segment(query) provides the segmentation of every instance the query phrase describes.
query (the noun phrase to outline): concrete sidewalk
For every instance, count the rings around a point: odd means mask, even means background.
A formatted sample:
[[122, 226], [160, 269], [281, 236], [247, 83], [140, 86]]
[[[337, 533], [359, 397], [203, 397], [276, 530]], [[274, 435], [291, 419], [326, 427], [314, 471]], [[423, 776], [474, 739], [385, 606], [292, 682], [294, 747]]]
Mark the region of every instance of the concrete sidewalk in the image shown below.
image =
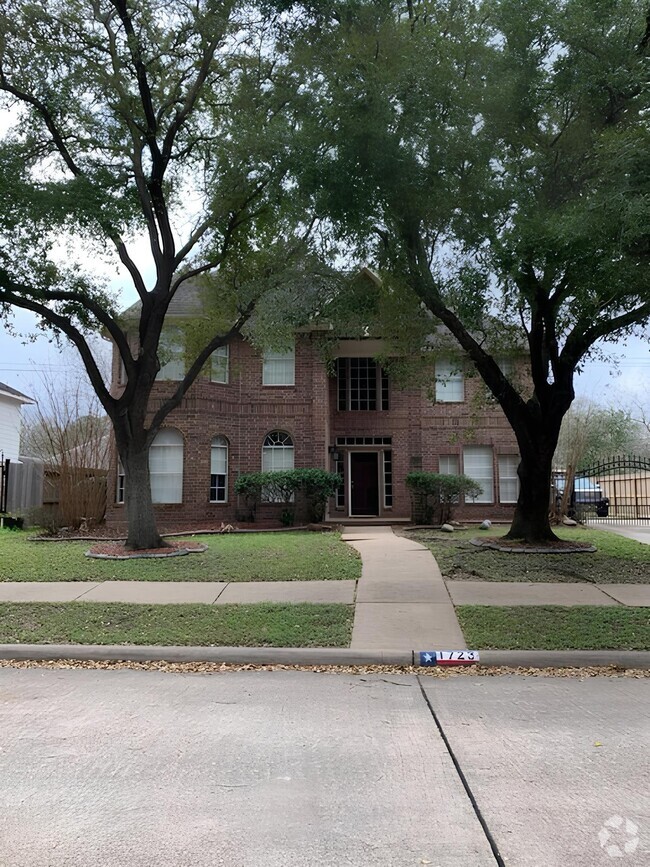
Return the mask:
[[0, 602], [112, 602], [146, 604], [169, 604], [194, 603], [222, 605], [264, 602], [283, 603], [354, 604], [355, 581], [289, 581], [255, 582], [177, 582], [130, 581], [72, 582], [0, 582]]
[[650, 607], [650, 584], [608, 584], [568, 583], [517, 582], [463, 581], [447, 581], [446, 586], [454, 605], [513, 606], [547, 606], [551, 605], [568, 606], [586, 605], [591, 606], [615, 606]]

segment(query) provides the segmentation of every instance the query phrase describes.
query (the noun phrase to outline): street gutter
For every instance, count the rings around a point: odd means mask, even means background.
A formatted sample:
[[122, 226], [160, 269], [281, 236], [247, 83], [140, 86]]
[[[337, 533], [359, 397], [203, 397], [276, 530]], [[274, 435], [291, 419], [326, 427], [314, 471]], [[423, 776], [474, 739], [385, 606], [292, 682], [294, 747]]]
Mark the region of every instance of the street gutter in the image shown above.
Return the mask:
[[[0, 644], [0, 660], [29, 660], [52, 661], [79, 660], [190, 663], [194, 662], [263, 665], [336, 666], [375, 665], [409, 666], [418, 665], [420, 650], [355, 650], [347, 648], [299, 648], [168, 646], [41, 644]], [[480, 667], [566, 668], [605, 667], [615, 666], [623, 669], [650, 669], [650, 651], [582, 651], [488, 650], [480, 652]]]

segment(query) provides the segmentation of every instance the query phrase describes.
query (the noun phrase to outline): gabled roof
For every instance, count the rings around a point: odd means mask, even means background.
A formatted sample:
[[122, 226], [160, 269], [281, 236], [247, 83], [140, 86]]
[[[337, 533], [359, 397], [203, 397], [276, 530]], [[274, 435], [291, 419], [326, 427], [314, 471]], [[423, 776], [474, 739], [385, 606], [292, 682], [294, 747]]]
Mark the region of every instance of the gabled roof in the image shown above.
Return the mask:
[[0, 383], [0, 396], [14, 400], [19, 403], [32, 405], [36, 403], [36, 401], [17, 390], [1, 382]]
[[[169, 304], [166, 315], [172, 317], [191, 317], [199, 315], [203, 312], [203, 304], [200, 296], [201, 290], [199, 286], [188, 281], [186, 282], [177, 290]], [[141, 303], [139, 300], [126, 309], [121, 313], [121, 317], [127, 320], [135, 320], [140, 317]]]

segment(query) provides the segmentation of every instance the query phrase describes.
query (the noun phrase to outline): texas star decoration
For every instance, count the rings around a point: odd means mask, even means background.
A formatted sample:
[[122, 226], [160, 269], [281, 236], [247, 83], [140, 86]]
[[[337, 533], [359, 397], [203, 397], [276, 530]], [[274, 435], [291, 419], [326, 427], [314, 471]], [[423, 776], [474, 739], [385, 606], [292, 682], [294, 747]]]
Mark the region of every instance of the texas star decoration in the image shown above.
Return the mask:
[[419, 663], [422, 666], [437, 665], [470, 665], [479, 662], [479, 651], [459, 650], [457, 651], [425, 651], [419, 653]]

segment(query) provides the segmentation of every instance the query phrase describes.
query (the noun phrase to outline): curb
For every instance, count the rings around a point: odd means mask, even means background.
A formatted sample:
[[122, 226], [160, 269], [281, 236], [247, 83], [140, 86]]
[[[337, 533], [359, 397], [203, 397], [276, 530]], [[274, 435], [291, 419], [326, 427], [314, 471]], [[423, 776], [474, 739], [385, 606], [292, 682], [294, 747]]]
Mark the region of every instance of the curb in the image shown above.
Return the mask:
[[[82, 660], [98, 661], [169, 662], [188, 663], [192, 662], [263, 665], [334, 666], [376, 665], [413, 666], [421, 651], [403, 650], [357, 650], [346, 648], [277, 648], [153, 646], [104, 645], [52, 645], [0, 644], [0, 659], [22, 661], [30, 660], [49, 661]], [[650, 669], [650, 651], [508, 651], [491, 650], [479, 652], [481, 667], [568, 668], [617, 666], [622, 669]]]

